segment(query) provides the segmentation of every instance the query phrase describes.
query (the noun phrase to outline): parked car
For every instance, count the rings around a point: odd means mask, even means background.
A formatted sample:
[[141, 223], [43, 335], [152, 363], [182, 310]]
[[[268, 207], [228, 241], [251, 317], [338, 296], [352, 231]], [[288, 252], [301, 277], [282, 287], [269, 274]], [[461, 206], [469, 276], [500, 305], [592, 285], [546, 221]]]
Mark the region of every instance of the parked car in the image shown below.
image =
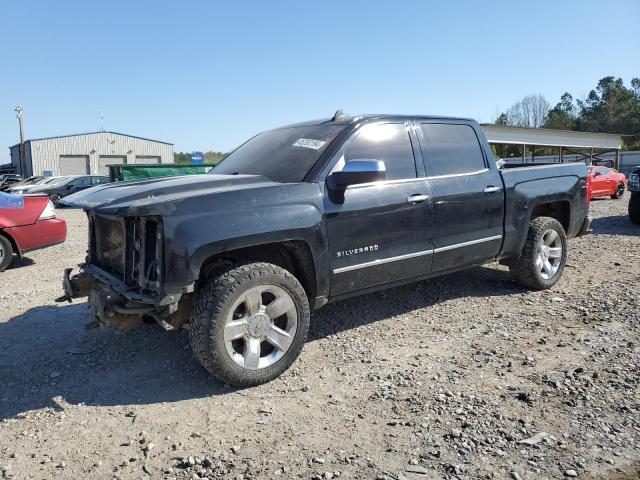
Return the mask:
[[628, 214], [631, 221], [636, 224], [640, 224], [640, 167], [637, 167], [629, 174], [628, 189], [631, 194], [628, 207]]
[[53, 176], [51, 177], [44, 177], [37, 180], [32, 183], [28, 184], [18, 184], [11, 187], [6, 190], [7, 193], [16, 194], [23, 194], [28, 193], [33, 190], [42, 187], [46, 185], [50, 186], [59, 182], [67, 178], [62, 176]]
[[13, 181], [0, 185], [0, 191], [6, 191], [11, 188], [18, 185], [25, 185], [30, 184], [44, 177], [37, 177], [29, 177], [26, 179], [20, 179], [16, 181]]
[[0, 176], [0, 191], [3, 191], [22, 180], [20, 176], [16, 174], [3, 174], [1, 175]]
[[79, 274], [64, 273], [65, 294], [60, 301], [87, 296], [97, 325], [114, 321], [127, 328], [147, 314], [166, 329], [178, 329], [188, 320], [193, 353], [207, 370], [229, 384], [249, 386], [267, 382], [284, 372], [301, 352], [309, 328], [310, 310], [340, 299], [448, 273], [494, 260], [507, 264], [520, 284], [533, 289], [549, 289], [560, 279], [567, 257], [567, 238], [585, 234], [589, 227], [587, 170], [584, 164], [559, 164], [498, 170], [483, 131], [476, 121], [458, 118], [389, 116], [348, 117], [337, 113], [333, 119], [304, 123], [263, 132], [234, 150], [209, 174], [132, 181], [101, 186], [63, 199], [63, 204], [85, 209], [89, 217], [89, 255]]
[[32, 176], [6, 186], [0, 189], [2, 191], [7, 191], [12, 188], [20, 186], [32, 185], [38, 182], [44, 181], [47, 177], [36, 176]]
[[47, 194], [53, 203], [57, 206], [61, 198], [97, 185], [101, 185], [110, 182], [109, 177], [103, 176], [70, 176], [66, 177], [60, 182], [44, 185], [40, 185], [30, 190], [29, 193]]
[[27, 252], [61, 243], [66, 240], [66, 224], [64, 220], [56, 217], [55, 208], [46, 195], [28, 196], [11, 195], [0, 191], [0, 272], [5, 270], [11, 262], [14, 254], [20, 257]]
[[602, 166], [590, 166], [588, 168], [591, 184], [591, 197], [601, 197], [608, 196], [613, 199], [620, 199], [624, 194], [627, 184], [627, 179], [624, 174], [619, 172], [615, 169]]

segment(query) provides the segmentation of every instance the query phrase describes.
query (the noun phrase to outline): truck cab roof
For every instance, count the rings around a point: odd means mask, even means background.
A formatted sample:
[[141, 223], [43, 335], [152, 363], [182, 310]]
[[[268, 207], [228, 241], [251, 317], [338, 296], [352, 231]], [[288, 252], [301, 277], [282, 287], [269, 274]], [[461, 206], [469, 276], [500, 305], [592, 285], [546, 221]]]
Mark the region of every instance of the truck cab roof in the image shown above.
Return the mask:
[[277, 129], [298, 127], [317, 126], [325, 124], [346, 125], [356, 124], [363, 121], [392, 120], [439, 120], [450, 121], [475, 122], [475, 120], [468, 118], [431, 115], [417, 115], [395, 114], [372, 114], [350, 115], [343, 114], [338, 116], [336, 111], [334, 117], [313, 120], [291, 124], [279, 127]]

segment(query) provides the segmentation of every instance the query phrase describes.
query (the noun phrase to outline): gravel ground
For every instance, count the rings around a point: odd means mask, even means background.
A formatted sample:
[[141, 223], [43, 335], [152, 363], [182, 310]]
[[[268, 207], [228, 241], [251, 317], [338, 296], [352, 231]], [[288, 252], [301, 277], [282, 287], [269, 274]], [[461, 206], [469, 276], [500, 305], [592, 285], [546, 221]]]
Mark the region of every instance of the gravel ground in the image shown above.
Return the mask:
[[0, 275], [0, 478], [210, 478], [266, 479], [277, 478], [467, 479], [640, 478], [640, 229], [627, 221], [626, 199], [592, 201], [594, 235], [569, 241], [569, 262], [559, 285], [546, 292], [527, 291], [510, 282], [506, 268], [494, 264], [328, 306], [314, 314], [310, 340], [292, 369], [273, 383], [241, 391], [219, 383], [202, 369], [191, 354], [186, 333], [165, 333], [150, 323], [125, 335], [109, 329], [87, 331], [83, 327], [88, 320], [86, 303], [55, 304], [63, 268], [82, 261], [86, 247], [86, 223], [82, 211], [60, 211], [69, 224], [69, 240], [63, 245], [35, 252]]

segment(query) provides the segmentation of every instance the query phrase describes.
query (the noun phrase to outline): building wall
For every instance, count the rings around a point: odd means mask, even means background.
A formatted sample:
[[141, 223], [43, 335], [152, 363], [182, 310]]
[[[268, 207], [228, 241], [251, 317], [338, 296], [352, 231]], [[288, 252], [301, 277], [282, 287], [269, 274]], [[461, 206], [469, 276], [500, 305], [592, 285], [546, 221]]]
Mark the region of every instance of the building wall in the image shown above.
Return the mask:
[[30, 141], [32, 161], [27, 164], [32, 167], [27, 173], [31, 175], [42, 175], [44, 171], [50, 171], [54, 175], [60, 175], [59, 162], [60, 156], [85, 155], [89, 157], [90, 169], [90, 174], [99, 174], [99, 156], [121, 156], [126, 157], [126, 163], [136, 163], [136, 156], [151, 156], [160, 157], [160, 163], [173, 163], [173, 145], [107, 132], [95, 133]]

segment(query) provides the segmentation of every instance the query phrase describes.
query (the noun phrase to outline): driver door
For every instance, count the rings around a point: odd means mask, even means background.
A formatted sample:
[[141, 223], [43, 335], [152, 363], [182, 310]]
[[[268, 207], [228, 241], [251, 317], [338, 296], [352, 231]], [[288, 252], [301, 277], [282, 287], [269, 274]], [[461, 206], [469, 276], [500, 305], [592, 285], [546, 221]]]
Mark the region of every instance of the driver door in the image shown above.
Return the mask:
[[430, 187], [423, 168], [417, 168], [415, 154], [417, 140], [409, 124], [403, 122], [366, 124], [352, 136], [335, 156], [331, 172], [340, 171], [349, 160], [366, 159], [384, 161], [387, 177], [382, 181], [352, 185], [339, 192], [332, 190], [328, 181], [325, 187], [325, 206], [327, 231], [329, 243], [331, 274], [331, 296], [358, 291], [379, 285], [425, 275], [431, 271], [433, 206]]

